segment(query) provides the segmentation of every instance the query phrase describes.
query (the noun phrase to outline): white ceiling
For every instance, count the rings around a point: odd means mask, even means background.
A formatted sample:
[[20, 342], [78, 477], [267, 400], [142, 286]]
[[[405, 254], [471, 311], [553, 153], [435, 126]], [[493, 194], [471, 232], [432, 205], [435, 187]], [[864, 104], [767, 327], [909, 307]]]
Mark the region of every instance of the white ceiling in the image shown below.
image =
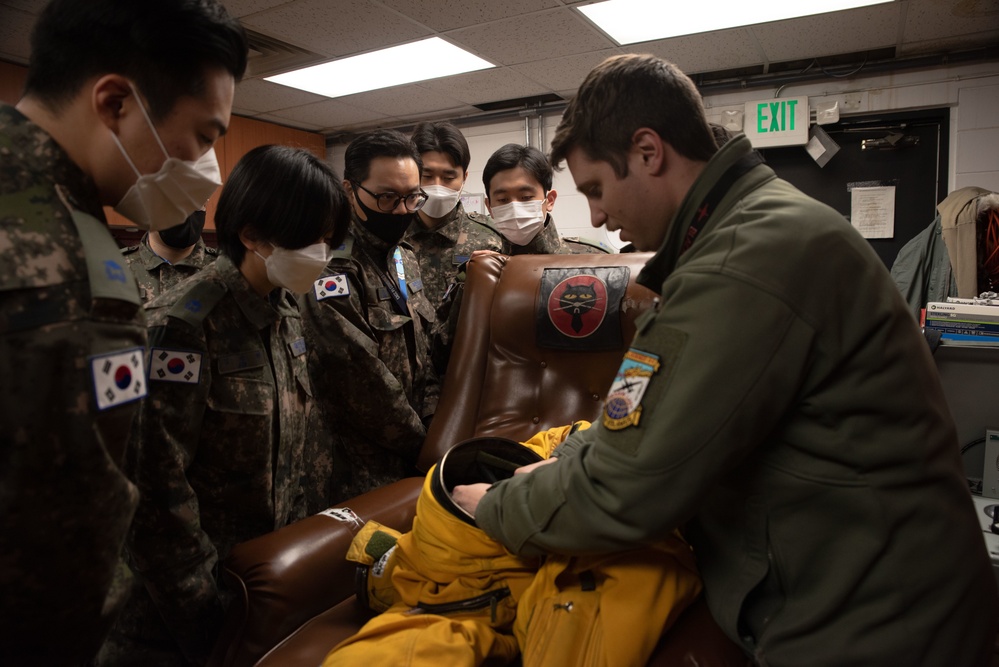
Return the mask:
[[[866, 54], [877, 62], [988, 47], [999, 72], [995, 46], [999, 41], [999, 0], [899, 0], [872, 7], [619, 47], [575, 9], [594, 0], [224, 0], [226, 6], [248, 29], [298, 49], [311, 64], [437, 35], [496, 64], [494, 69], [331, 99], [264, 81], [260, 76], [270, 74], [267, 58], [251, 59], [251, 72], [237, 89], [234, 113], [328, 134], [379, 127], [406, 126], [423, 119], [461, 119], [486, 113], [474, 105], [552, 94], [568, 99], [588, 71], [609, 54], [646, 51], [669, 59], [701, 82], [757, 77], [768, 72], [800, 72], [815, 58], [828, 59], [812, 72], [832, 67], [838, 71], [852, 71], [864, 58], [834, 58], [846, 54]], [[0, 59], [23, 64], [29, 60], [29, 29], [46, 0], [0, 0]], [[698, 2], [678, 3], [677, 11], [696, 11]], [[400, 67], [419, 69], [421, 63], [400, 63]]]

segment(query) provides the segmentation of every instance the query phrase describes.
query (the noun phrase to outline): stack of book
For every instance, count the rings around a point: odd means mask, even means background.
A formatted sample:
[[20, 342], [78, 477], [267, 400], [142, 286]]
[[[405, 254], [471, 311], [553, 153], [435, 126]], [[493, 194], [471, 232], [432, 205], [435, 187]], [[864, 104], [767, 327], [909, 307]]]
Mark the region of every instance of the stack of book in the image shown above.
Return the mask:
[[938, 331], [941, 335], [941, 339], [949, 343], [982, 346], [999, 346], [999, 300], [948, 298], [947, 302], [929, 302], [925, 310], [925, 329]]

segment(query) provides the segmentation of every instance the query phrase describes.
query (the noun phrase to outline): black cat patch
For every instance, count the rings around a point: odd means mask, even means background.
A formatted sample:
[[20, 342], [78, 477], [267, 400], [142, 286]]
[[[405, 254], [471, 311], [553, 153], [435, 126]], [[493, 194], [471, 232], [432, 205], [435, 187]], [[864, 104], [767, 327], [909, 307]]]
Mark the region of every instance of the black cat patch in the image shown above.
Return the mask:
[[543, 272], [536, 324], [538, 345], [542, 347], [575, 350], [602, 350], [618, 348], [621, 344], [620, 304], [625, 294], [630, 276], [629, 267], [601, 267], [595, 268], [547, 269]]

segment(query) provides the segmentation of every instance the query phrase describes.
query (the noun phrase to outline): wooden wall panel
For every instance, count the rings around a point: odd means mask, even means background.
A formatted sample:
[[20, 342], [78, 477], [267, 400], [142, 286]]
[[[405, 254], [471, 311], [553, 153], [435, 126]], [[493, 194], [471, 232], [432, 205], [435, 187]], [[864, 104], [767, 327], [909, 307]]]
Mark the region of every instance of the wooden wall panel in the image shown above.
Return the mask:
[[22, 94], [27, 72], [27, 68], [23, 66], [0, 61], [0, 102], [11, 105], [16, 104]]

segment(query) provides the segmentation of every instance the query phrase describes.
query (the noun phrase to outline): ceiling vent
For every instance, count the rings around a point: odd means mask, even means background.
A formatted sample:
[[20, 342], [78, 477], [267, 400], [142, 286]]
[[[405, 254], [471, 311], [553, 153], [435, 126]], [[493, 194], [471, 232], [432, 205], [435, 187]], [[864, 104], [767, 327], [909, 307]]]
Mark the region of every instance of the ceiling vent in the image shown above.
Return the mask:
[[509, 109], [520, 108], [541, 107], [546, 104], [564, 101], [563, 97], [553, 93], [541, 95], [476, 104], [473, 106], [483, 111], [495, 111]]
[[247, 76], [259, 78], [315, 64], [329, 60], [327, 57], [313, 53], [301, 48], [245, 28], [249, 44], [249, 49], [247, 71]]

